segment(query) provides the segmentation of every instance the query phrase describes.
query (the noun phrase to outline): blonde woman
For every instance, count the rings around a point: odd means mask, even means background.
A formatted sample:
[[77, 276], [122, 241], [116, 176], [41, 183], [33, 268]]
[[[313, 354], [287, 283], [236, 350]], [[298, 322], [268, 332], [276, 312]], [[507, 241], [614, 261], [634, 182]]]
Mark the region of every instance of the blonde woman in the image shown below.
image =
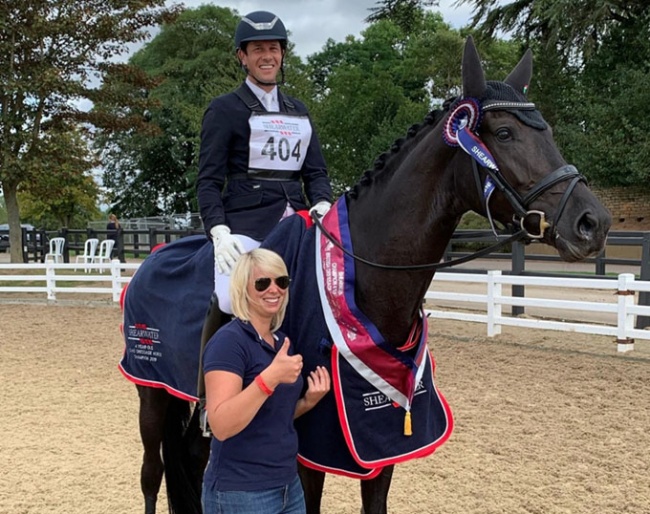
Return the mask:
[[329, 371], [319, 366], [307, 376], [307, 389], [303, 397], [302, 356], [294, 354], [293, 345], [278, 329], [282, 323], [289, 298], [288, 289], [290, 282], [284, 262], [278, 254], [265, 249], [255, 249], [239, 257], [231, 275], [230, 294], [235, 319], [217, 331], [207, 344], [203, 357], [206, 391], [206, 409], [212, 434], [210, 459], [203, 479], [203, 513], [300, 514], [305, 513], [304, 496], [297, 472], [298, 441], [292, 420], [313, 407], [330, 389]]

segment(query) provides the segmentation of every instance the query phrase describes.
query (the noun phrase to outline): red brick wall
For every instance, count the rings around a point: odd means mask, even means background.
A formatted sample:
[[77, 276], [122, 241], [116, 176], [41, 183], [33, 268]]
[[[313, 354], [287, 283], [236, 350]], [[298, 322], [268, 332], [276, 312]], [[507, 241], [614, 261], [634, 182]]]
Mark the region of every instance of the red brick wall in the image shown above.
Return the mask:
[[650, 188], [644, 187], [617, 187], [604, 189], [593, 187], [591, 189], [601, 201], [611, 211], [613, 222], [613, 228], [617, 230], [631, 230], [650, 229]]

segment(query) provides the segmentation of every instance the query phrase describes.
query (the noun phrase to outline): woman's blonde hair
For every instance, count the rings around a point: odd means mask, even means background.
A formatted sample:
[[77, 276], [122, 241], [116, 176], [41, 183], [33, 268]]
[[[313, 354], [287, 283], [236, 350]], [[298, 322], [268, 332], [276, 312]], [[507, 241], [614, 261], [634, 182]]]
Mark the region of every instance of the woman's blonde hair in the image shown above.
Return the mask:
[[[255, 268], [272, 278], [288, 275], [286, 266], [282, 258], [275, 252], [265, 249], [258, 248], [239, 256], [230, 278], [230, 297], [233, 313], [238, 318], [245, 321], [250, 321], [250, 299], [247, 286], [252, 279]], [[283, 322], [289, 297], [288, 290], [283, 299], [279, 310], [273, 317], [271, 323], [271, 330], [276, 331]]]

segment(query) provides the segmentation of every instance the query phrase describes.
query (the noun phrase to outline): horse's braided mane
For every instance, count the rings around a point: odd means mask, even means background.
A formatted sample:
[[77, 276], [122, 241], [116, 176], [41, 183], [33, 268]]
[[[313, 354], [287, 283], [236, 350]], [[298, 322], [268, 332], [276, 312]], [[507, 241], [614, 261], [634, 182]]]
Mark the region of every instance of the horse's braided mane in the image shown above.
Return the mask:
[[376, 158], [373, 168], [366, 170], [358, 182], [347, 194], [350, 198], [356, 198], [359, 192], [359, 188], [364, 188], [369, 186], [381, 175], [385, 175], [391, 173], [402, 160], [404, 155], [422, 139], [442, 118], [447, 113], [446, 104], [443, 109], [439, 109], [429, 112], [425, 117], [422, 123], [414, 124], [408, 128], [406, 136], [396, 139], [389, 150], [381, 154]]

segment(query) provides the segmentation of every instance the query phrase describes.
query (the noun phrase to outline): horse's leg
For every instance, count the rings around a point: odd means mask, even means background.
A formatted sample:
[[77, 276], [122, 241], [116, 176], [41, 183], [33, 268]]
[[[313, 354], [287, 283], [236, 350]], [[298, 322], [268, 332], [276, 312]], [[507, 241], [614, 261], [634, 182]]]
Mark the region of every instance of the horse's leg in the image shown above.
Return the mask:
[[197, 380], [197, 395], [199, 398], [201, 408], [205, 408], [205, 384], [202, 371], [203, 367], [202, 362], [203, 356], [203, 352], [209, 340], [220, 327], [233, 318], [227, 314], [222, 312], [219, 308], [217, 295], [213, 291], [203, 324], [202, 329], [200, 345], [199, 362], [199, 366]]
[[305, 497], [306, 509], [306, 514], [320, 514], [321, 501], [325, 477], [325, 473], [320, 471], [314, 470], [299, 463], [298, 468], [300, 478], [304, 492]]
[[361, 480], [362, 514], [387, 514], [387, 497], [391, 482], [394, 465], [384, 467], [378, 476], [369, 480]]
[[201, 336], [201, 344], [203, 349], [208, 341], [217, 330], [220, 327], [231, 319], [231, 316], [222, 312], [219, 308], [217, 294], [213, 292], [203, 324]]
[[157, 497], [161, 484], [164, 470], [164, 466], [161, 456], [161, 447], [164, 431], [165, 418], [170, 398], [167, 392], [163, 389], [141, 386], [137, 387], [140, 400], [139, 421], [140, 434], [144, 450], [143, 460], [141, 470], [141, 489], [145, 499], [145, 514], [155, 514]]
[[194, 459], [196, 454], [191, 447], [191, 439], [200, 434], [198, 416], [191, 418], [190, 402], [171, 396], [168, 407], [162, 449], [167, 497], [170, 513], [181, 514], [201, 514], [201, 485], [204, 469], [207, 459], [199, 462]]

